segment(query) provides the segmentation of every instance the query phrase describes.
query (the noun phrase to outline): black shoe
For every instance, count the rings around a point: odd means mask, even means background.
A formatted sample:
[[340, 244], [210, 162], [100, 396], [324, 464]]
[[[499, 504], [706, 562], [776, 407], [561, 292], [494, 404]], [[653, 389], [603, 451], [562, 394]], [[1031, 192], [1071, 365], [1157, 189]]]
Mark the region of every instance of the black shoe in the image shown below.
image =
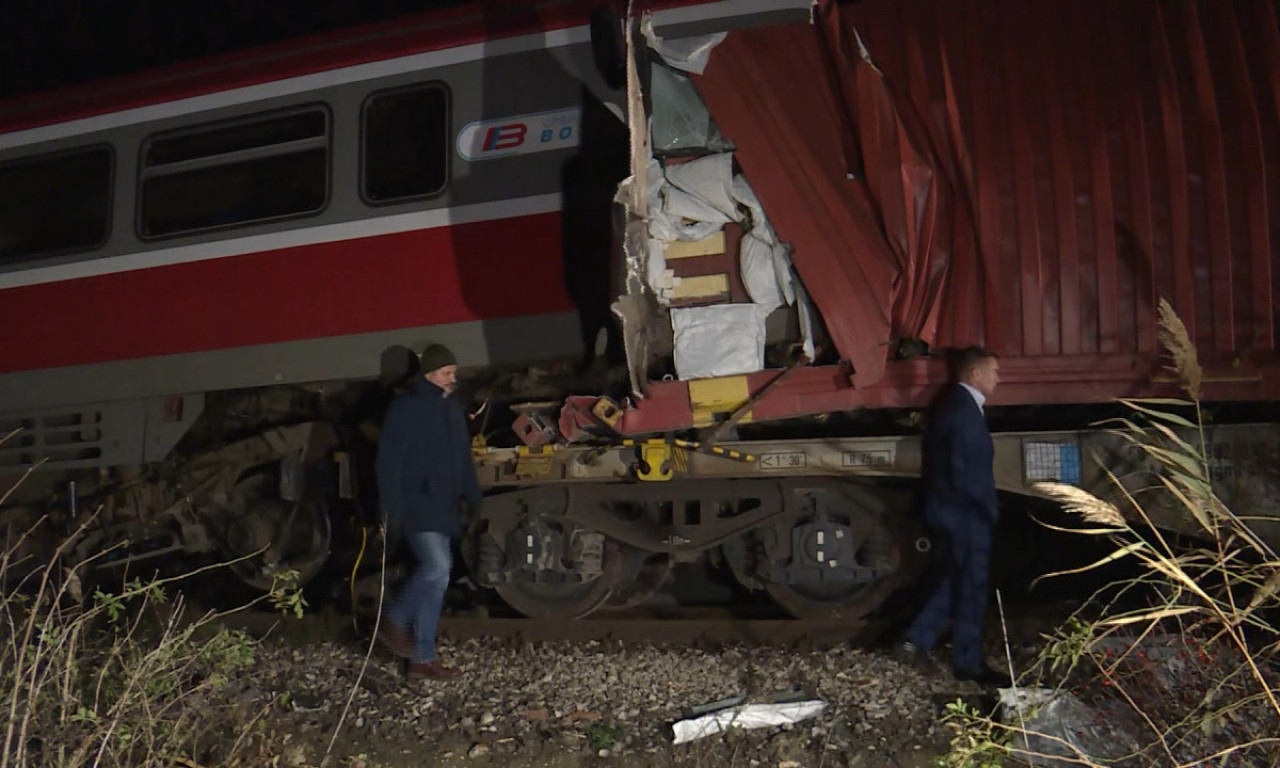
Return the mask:
[[908, 640], [901, 643], [893, 649], [892, 656], [901, 663], [915, 668], [920, 671], [931, 672], [936, 670], [936, 664], [928, 652], [913, 642]]
[[1007, 688], [1012, 686], [1012, 680], [1008, 675], [987, 665], [983, 664], [978, 670], [954, 670], [954, 675], [957, 680], [974, 682], [983, 687]]

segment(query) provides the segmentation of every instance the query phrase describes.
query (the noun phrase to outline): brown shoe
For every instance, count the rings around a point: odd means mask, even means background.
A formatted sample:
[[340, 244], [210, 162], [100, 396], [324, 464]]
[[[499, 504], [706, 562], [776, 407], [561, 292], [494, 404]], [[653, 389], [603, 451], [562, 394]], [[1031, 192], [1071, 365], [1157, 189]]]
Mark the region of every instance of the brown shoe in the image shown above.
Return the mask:
[[403, 659], [410, 659], [414, 653], [414, 644], [412, 639], [406, 631], [385, 618], [380, 623], [376, 637], [377, 641], [389, 650], [394, 655]]
[[459, 677], [463, 673], [458, 669], [445, 667], [435, 660], [428, 662], [417, 663], [411, 662], [407, 665], [406, 676], [411, 680], [429, 679], [434, 680], [447, 680]]

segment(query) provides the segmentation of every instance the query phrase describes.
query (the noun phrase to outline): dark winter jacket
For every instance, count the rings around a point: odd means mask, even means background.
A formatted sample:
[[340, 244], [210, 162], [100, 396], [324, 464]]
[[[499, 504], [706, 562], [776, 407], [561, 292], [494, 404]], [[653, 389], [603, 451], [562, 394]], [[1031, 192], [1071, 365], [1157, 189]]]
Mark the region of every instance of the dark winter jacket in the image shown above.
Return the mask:
[[932, 412], [930, 427], [926, 435], [925, 498], [925, 517], [933, 525], [962, 524], [969, 522], [995, 523], [998, 515], [997, 495], [993, 467], [993, 442], [982, 411], [975, 399], [965, 388], [957, 384], [944, 393]]
[[410, 391], [397, 397], [388, 410], [378, 444], [377, 471], [380, 502], [390, 527], [398, 527], [405, 533], [428, 531], [457, 535], [459, 531], [459, 501], [464, 498], [476, 508], [480, 495], [477, 478], [470, 454], [470, 437], [463, 411], [454, 399], [447, 398], [439, 387], [419, 377]]

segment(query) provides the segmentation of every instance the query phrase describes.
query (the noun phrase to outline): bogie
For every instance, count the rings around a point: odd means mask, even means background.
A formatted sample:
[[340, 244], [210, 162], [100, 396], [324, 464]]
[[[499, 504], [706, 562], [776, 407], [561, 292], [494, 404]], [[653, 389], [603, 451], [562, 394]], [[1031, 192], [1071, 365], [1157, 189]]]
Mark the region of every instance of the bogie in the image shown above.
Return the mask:
[[766, 590], [795, 616], [852, 619], [870, 614], [901, 581], [908, 541], [897, 534], [906, 528], [888, 519], [910, 511], [890, 508], [875, 486], [839, 478], [817, 477], [785, 480], [711, 480], [656, 483], [613, 483], [532, 487], [497, 493], [486, 498], [470, 549], [476, 553], [473, 563], [479, 583], [493, 586], [512, 607], [529, 616], [581, 616], [609, 604], [613, 593], [620, 596], [613, 606], [635, 604], [623, 594], [657, 592], [674, 562], [724, 562], [744, 588]]

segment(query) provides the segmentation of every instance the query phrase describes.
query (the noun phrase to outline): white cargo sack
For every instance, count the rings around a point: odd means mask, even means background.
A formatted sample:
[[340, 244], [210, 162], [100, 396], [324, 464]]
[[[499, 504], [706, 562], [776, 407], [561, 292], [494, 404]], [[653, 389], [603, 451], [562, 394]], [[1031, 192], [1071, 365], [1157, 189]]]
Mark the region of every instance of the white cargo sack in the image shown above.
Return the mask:
[[768, 311], [755, 304], [724, 304], [717, 305], [670, 309], [674, 336], [674, 362], [679, 379], [684, 380], [751, 373], [762, 369], [765, 340], [765, 321]]

